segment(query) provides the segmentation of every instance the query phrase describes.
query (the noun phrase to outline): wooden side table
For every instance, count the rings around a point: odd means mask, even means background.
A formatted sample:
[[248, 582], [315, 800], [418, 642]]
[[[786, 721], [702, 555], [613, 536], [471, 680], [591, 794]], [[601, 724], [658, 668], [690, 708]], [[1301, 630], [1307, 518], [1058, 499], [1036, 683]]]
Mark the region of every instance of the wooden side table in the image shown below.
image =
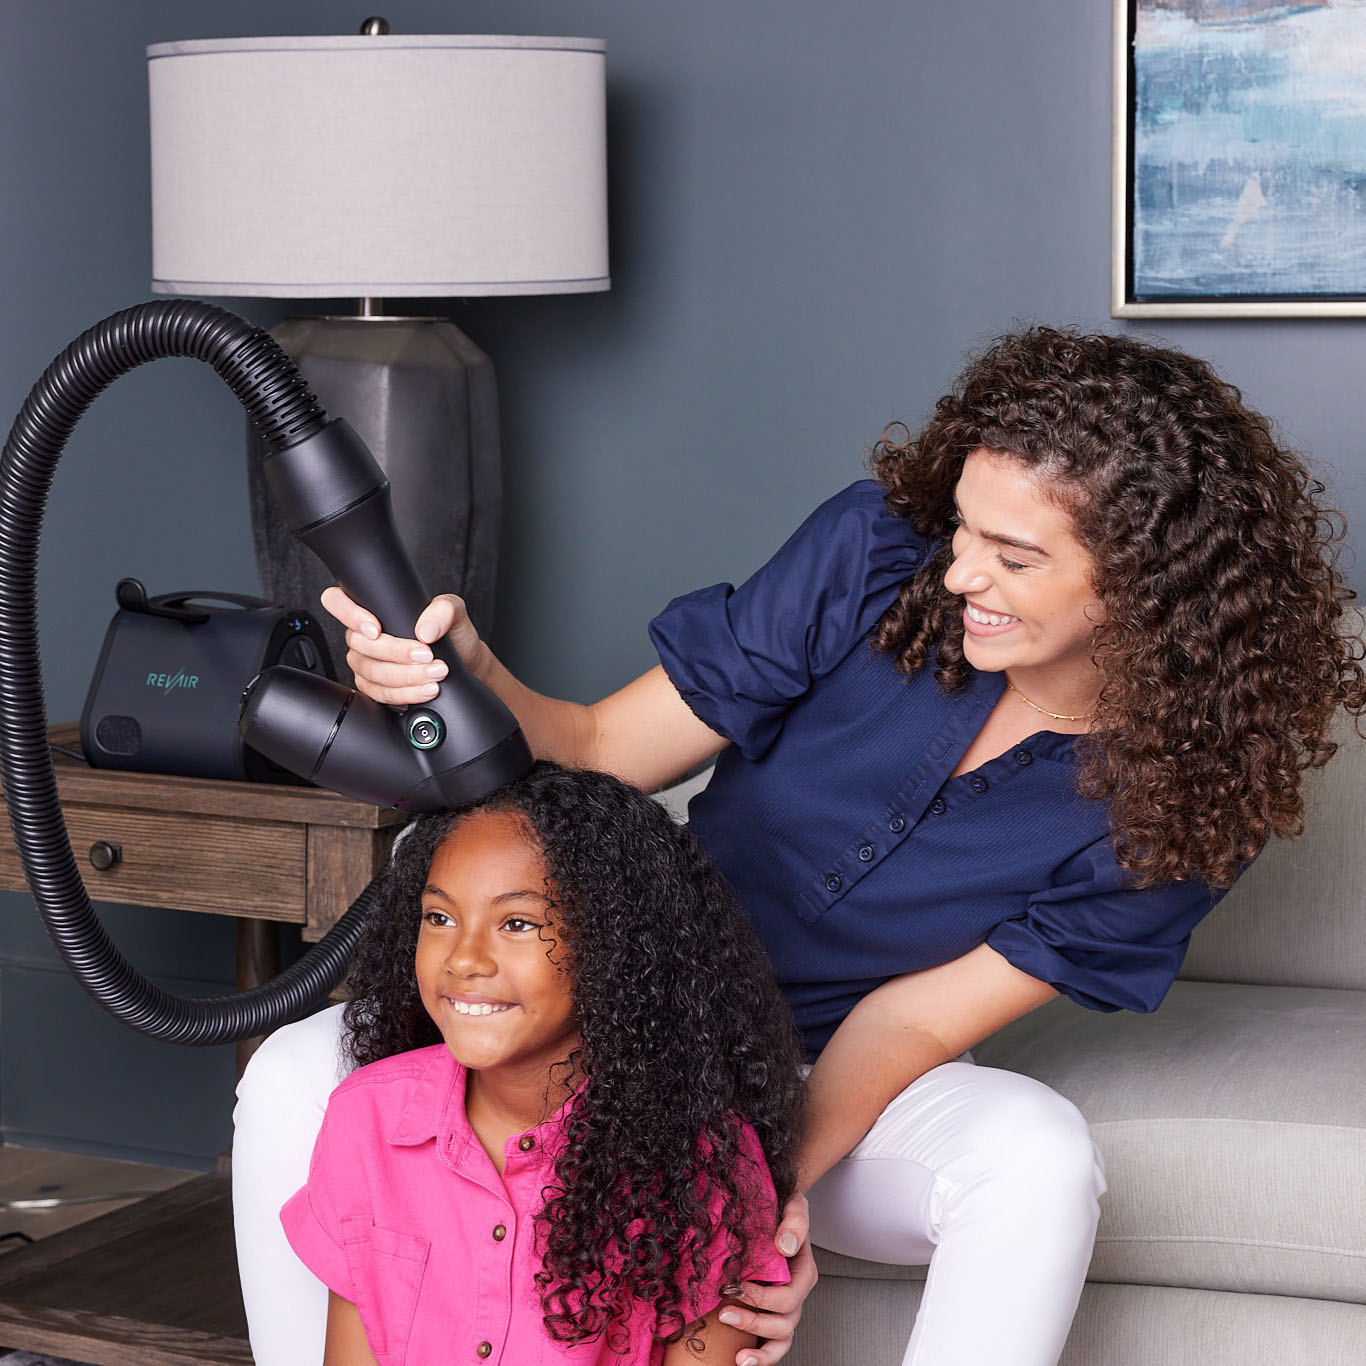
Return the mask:
[[[238, 988], [258, 985], [277, 969], [271, 923], [297, 923], [308, 941], [321, 939], [379, 868], [406, 816], [316, 789], [97, 770], [59, 754], [53, 759], [68, 830], [86, 888], [94, 900], [168, 908], [238, 918]], [[222, 1174], [204, 1176], [0, 1258], [0, 1342], [108, 1366], [243, 1366], [251, 1360], [236, 1273], [228, 1181]], [[26, 891], [22, 868], [6, 823], [0, 845], [0, 889]], [[78, 726], [53, 726], [53, 743], [78, 748]], [[238, 1046], [239, 1072], [255, 1041]]]
[[[54, 757], [58, 786], [72, 843], [87, 888], [94, 899], [301, 925], [307, 941], [321, 938], [363, 888], [385, 855], [405, 815], [314, 788], [167, 776], [93, 768], [58, 753]], [[0, 852], [0, 888], [26, 889], [16, 850], [8, 838]], [[98, 868], [88, 860], [88, 852], [99, 843], [121, 849], [121, 856], [108, 868]], [[52, 742], [78, 750], [79, 728], [73, 724], [52, 727]]]

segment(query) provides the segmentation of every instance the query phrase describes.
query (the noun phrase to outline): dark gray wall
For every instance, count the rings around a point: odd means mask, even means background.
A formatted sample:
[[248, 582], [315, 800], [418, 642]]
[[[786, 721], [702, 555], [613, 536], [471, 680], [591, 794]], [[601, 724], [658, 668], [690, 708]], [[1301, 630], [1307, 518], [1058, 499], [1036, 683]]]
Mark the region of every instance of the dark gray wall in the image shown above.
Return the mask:
[[[390, 0], [395, 30], [578, 33], [608, 40], [614, 287], [610, 295], [452, 303], [448, 311], [496, 361], [502, 390], [508, 494], [497, 647], [532, 684], [586, 700], [652, 663], [643, 624], [674, 593], [752, 570], [818, 500], [860, 473], [862, 452], [889, 419], [918, 419], [958, 369], [963, 351], [1022, 320], [1109, 326], [1109, 251], [1110, 5], [1097, 0], [1024, 5], [1007, 0], [694, 0], [682, 5], [628, 0]], [[52, 354], [91, 322], [148, 294], [149, 262], [144, 44], [178, 37], [351, 31], [363, 12], [330, 0], [245, 0], [213, 5], [164, 0], [7, 0], [0, 70], [0, 264], [7, 325], [0, 334], [0, 409], [13, 412]], [[213, 374], [191, 362], [164, 362], [120, 381], [80, 425], [56, 481], [45, 538], [40, 595], [48, 703], [53, 718], [77, 715], [121, 575], [135, 572], [155, 591], [194, 585], [253, 591], [239, 410]], [[26, 898], [0, 903], [0, 1119], [10, 1139], [207, 1162], [229, 1139], [230, 1051], [196, 1052], [143, 1041], [104, 1018], [57, 966]], [[1366, 333], [1355, 321], [1168, 323], [1152, 330], [1212, 360], [1322, 464], [1360, 539], [1366, 523], [1366, 467], [1356, 435]], [[230, 922], [129, 910], [110, 914], [119, 942], [160, 980], [211, 991], [232, 978]], [[281, 313], [267, 301], [237, 301], [238, 309], [267, 324]]]

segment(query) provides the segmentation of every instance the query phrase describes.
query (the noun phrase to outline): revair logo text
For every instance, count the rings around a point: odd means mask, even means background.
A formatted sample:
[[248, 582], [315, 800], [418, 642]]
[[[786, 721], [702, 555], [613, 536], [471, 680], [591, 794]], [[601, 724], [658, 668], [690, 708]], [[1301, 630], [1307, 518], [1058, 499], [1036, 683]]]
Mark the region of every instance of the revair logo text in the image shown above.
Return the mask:
[[197, 675], [187, 674], [183, 668], [174, 675], [163, 673], [149, 673], [146, 680], [146, 686], [160, 689], [165, 693], [181, 688], [196, 688], [199, 680]]

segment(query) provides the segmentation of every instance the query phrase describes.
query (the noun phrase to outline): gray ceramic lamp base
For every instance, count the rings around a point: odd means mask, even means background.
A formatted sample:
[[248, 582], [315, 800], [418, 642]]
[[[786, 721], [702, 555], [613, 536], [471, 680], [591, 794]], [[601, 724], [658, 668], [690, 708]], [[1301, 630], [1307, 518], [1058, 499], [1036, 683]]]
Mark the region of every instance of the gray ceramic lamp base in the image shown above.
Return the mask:
[[[361, 435], [390, 480], [398, 529], [431, 593], [457, 592], [466, 600], [474, 623], [484, 634], [491, 630], [502, 493], [496, 384], [490, 359], [448, 320], [432, 318], [311, 317], [286, 319], [270, 333], [298, 366], [330, 416], [345, 418]], [[262, 448], [253, 431], [248, 434], [248, 472], [255, 553], [264, 595], [273, 601], [312, 609], [323, 623], [340, 678], [349, 682], [343, 631], [318, 605], [319, 596], [332, 580], [321, 563], [292, 536], [272, 502], [261, 473]]]

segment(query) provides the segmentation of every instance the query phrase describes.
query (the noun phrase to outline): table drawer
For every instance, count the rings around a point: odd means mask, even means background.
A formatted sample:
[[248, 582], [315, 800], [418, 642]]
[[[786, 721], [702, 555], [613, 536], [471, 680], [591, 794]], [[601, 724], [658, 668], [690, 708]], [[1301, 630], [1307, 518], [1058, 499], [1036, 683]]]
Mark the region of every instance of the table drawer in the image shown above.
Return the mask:
[[[306, 879], [306, 827], [285, 822], [237, 820], [198, 814], [188, 815], [66, 804], [64, 812], [73, 850], [88, 893], [96, 900], [304, 923], [307, 918]], [[0, 840], [0, 887], [21, 890], [26, 886], [12, 837]], [[105, 872], [90, 863], [91, 847], [101, 843], [118, 847], [121, 857]]]

